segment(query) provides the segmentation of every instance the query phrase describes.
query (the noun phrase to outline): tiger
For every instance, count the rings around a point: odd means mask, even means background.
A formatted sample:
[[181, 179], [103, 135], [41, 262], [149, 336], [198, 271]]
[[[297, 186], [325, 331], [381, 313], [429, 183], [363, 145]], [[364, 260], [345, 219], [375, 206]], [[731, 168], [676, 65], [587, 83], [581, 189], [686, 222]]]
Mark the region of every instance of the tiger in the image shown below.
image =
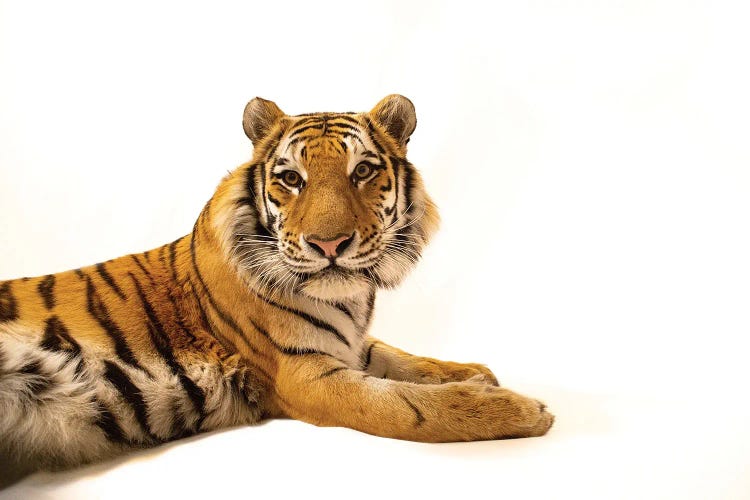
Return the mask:
[[256, 96], [244, 108], [242, 127], [252, 144], [252, 159], [226, 175], [200, 213], [190, 233], [159, 248], [56, 274], [0, 282], [0, 463], [58, 471], [208, 431], [255, 424], [266, 419], [291, 418], [319, 426], [346, 427], [376, 436], [423, 442], [450, 442], [543, 436], [555, 420], [542, 402], [501, 387], [492, 371], [483, 364], [449, 362], [410, 354], [368, 335], [378, 290], [396, 287], [416, 264], [439, 225], [438, 209], [426, 191], [420, 173], [406, 158], [407, 144], [416, 126], [415, 106], [409, 99], [397, 94], [386, 96], [369, 112], [286, 114], [273, 102]]

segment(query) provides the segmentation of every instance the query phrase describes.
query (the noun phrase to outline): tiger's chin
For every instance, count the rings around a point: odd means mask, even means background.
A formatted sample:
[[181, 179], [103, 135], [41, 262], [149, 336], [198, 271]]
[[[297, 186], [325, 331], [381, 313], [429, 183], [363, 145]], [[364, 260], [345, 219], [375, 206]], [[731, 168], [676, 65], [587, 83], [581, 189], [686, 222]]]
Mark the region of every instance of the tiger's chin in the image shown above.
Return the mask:
[[302, 293], [313, 298], [325, 301], [346, 299], [364, 294], [369, 292], [372, 285], [364, 276], [349, 272], [345, 273], [339, 272], [322, 272], [309, 277], [299, 288]]

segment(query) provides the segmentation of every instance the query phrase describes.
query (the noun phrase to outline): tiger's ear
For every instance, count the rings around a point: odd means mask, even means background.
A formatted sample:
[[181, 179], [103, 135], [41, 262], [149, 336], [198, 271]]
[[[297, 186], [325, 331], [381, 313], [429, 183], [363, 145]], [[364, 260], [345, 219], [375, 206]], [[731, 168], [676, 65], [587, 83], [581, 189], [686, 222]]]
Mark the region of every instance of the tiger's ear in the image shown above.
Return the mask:
[[407, 98], [401, 95], [395, 94], [391, 94], [382, 99], [369, 113], [402, 147], [406, 145], [410, 136], [416, 128], [417, 119], [413, 103]]
[[248, 138], [252, 141], [254, 145], [265, 137], [277, 121], [285, 115], [277, 105], [273, 102], [259, 97], [254, 97], [246, 106], [243, 115], [243, 128]]

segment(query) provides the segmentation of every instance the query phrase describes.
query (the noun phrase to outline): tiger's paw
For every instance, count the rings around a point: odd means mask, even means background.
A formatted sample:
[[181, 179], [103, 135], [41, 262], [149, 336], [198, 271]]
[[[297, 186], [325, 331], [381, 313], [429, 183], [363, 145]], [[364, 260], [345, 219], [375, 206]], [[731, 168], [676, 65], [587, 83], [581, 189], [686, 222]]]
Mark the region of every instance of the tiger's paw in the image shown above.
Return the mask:
[[547, 412], [545, 407], [542, 411], [542, 418], [537, 426], [533, 430], [535, 436], [540, 436], [545, 435], [554, 424], [555, 420], [554, 414]]
[[444, 418], [453, 420], [455, 425], [462, 433], [461, 440], [488, 440], [533, 437], [545, 435], [554, 423], [554, 416], [546, 410], [546, 404], [534, 399], [497, 386], [459, 383], [445, 385], [447, 400], [447, 410], [442, 414]]
[[547, 411], [547, 406], [542, 401], [534, 400], [538, 407], [539, 413], [537, 422], [528, 429], [529, 430], [525, 432], [519, 437], [537, 437], [545, 435], [553, 425], [555, 420], [555, 416]]
[[537, 437], [545, 435], [553, 425], [555, 419], [554, 415], [548, 412], [546, 405], [541, 401], [516, 394], [514, 394], [514, 399], [519, 408], [526, 408], [517, 414], [518, 418], [519, 430], [503, 437]]

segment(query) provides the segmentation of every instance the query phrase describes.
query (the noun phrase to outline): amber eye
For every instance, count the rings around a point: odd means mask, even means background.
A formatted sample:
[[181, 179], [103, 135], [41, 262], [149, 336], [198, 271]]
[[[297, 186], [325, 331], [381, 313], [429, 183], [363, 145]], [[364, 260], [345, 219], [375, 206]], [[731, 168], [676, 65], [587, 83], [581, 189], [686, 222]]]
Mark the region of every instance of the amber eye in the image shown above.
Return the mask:
[[302, 177], [296, 171], [290, 170], [286, 170], [282, 175], [282, 179], [285, 184], [290, 187], [295, 188], [299, 188], [302, 183]]
[[359, 163], [355, 168], [353, 174], [355, 180], [363, 180], [370, 176], [373, 172], [373, 168], [369, 165], [365, 163]]

